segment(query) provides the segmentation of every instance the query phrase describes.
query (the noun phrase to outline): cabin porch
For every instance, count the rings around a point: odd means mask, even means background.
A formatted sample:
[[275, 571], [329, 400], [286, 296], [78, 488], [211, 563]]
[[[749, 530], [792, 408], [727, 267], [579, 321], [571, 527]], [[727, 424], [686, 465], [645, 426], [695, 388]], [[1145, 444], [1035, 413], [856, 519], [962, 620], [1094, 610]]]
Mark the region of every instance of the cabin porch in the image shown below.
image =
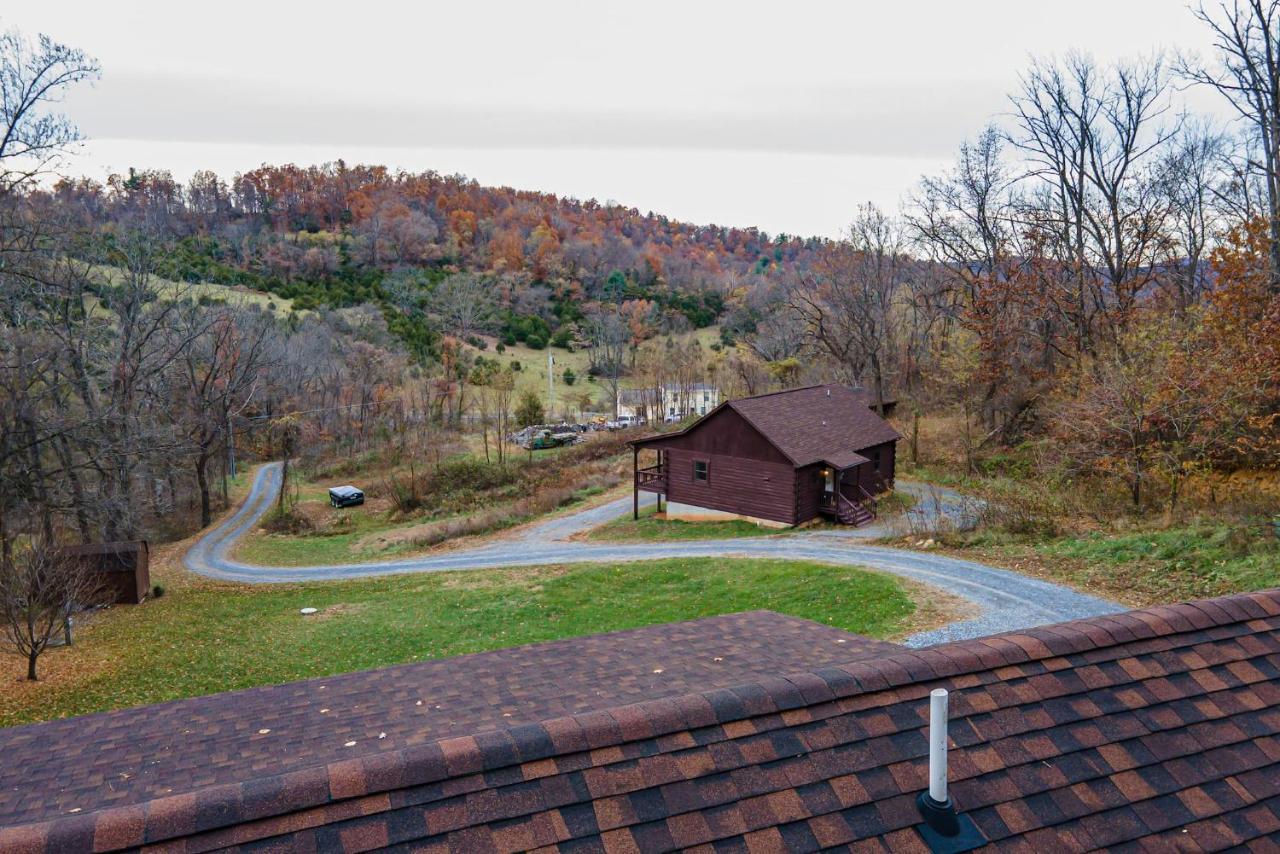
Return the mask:
[[662, 512], [663, 499], [668, 490], [669, 470], [665, 453], [660, 449], [656, 451], [657, 464], [641, 468], [639, 464], [639, 448], [633, 447], [633, 517], [639, 519], [639, 492], [643, 491], [656, 493], [658, 512]]
[[[838, 523], [857, 527], [875, 521], [877, 496], [892, 489], [892, 483], [881, 476], [870, 461], [864, 461], [841, 469], [830, 464], [819, 471], [819, 488], [818, 513]], [[866, 487], [867, 482], [877, 489], [873, 492]]]

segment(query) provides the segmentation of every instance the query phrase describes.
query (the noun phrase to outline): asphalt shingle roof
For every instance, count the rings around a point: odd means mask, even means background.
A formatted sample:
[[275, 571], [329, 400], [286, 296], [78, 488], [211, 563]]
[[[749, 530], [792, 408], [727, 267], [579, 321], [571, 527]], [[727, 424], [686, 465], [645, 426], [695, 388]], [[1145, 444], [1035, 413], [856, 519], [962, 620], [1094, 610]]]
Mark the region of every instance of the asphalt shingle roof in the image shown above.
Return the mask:
[[656, 698], [742, 683], [781, 670], [885, 654], [901, 647], [778, 613], [755, 611], [563, 640], [227, 693], [28, 726], [0, 730], [0, 827], [123, 805], [409, 747], [457, 735], [471, 735]]
[[391, 845], [431, 851], [610, 850], [802, 851], [847, 846], [893, 852], [924, 850], [914, 798], [926, 787], [928, 695], [935, 686], [951, 689], [951, 796], [996, 849], [1021, 851], [1245, 848], [1274, 851], [1280, 843], [1280, 590], [1117, 614], [834, 665], [819, 664], [722, 686], [340, 760], [282, 775], [265, 766], [237, 782], [175, 797], [0, 833], [0, 847], [26, 845], [31, 851], [121, 847], [164, 841], [189, 850], [226, 846], [361, 850]]
[[738, 399], [729, 404], [776, 445], [798, 466], [826, 460], [833, 456], [900, 439], [900, 434], [887, 422], [870, 409], [868, 396], [863, 391], [838, 384], [827, 384]]
[[[865, 391], [838, 384], [827, 384], [788, 390], [728, 401], [721, 406], [734, 409], [797, 467], [825, 461], [842, 469], [868, 461], [855, 452], [902, 438], [894, 428], [871, 409], [872, 401]], [[638, 445], [670, 439], [679, 433], [668, 433], [645, 438], [631, 443]], [[718, 408], [681, 432], [691, 432], [714, 416]]]

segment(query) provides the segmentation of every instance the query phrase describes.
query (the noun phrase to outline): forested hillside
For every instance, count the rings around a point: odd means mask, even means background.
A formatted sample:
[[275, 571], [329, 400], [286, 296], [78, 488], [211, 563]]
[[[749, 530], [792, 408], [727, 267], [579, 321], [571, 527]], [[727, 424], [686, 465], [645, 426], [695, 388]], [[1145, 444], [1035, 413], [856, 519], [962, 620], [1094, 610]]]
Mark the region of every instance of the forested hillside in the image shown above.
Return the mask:
[[[770, 236], [753, 229], [690, 225], [633, 209], [506, 188], [483, 187], [461, 176], [394, 173], [381, 166], [351, 166], [341, 162], [319, 166], [265, 166], [228, 179], [203, 171], [181, 186], [166, 172], [146, 170], [111, 176], [104, 184], [85, 179], [61, 179], [47, 191], [31, 192], [29, 199], [104, 237], [142, 229], [156, 246], [155, 274], [174, 280], [240, 285], [292, 299], [295, 308], [345, 307], [368, 303], [384, 306], [394, 329], [419, 359], [438, 359], [440, 333], [466, 336], [483, 331], [544, 346], [558, 334], [562, 343], [591, 302], [627, 303], [629, 314], [661, 331], [709, 326], [724, 309], [726, 294], [741, 286], [756, 286], [767, 275], [810, 258], [826, 241]], [[416, 315], [428, 300], [436, 322], [424, 325]]]
[[[1218, 53], [1202, 66], [1153, 56], [1106, 68], [1078, 55], [1032, 63], [1010, 97], [1011, 114], [959, 148], [953, 169], [920, 179], [899, 213], [849, 201], [851, 227], [841, 241], [767, 235], [754, 229], [685, 224], [623, 207], [478, 184], [459, 176], [397, 173], [375, 165], [267, 166], [229, 177], [203, 172], [181, 185], [165, 172], [138, 169], [100, 183], [72, 177], [65, 153], [77, 130], [54, 106], [60, 93], [99, 74], [91, 58], [56, 43], [7, 40], [0, 59], [20, 101], [3, 105], [8, 132], [0, 152], [0, 523], [0, 545], [37, 531], [101, 540], [183, 531], [216, 509], [217, 484], [237, 454], [348, 454], [378, 449], [403, 460], [423, 458], [461, 431], [503, 432], [521, 394], [552, 417], [614, 412], [619, 388], [714, 381], [727, 397], [826, 380], [861, 384], [879, 399], [897, 398], [907, 459], [935, 457], [945, 447], [970, 474], [1003, 466], [1097, 496], [1115, 496], [1134, 514], [1180, 507], [1190, 483], [1215, 500], [1233, 473], [1275, 472], [1280, 459], [1280, 93], [1253, 61], [1280, 53], [1275, 29], [1245, 10], [1204, 16], [1221, 35]], [[555, 377], [574, 394], [538, 401], [546, 382], [506, 350], [585, 353], [585, 375]], [[1216, 88], [1237, 108], [1242, 120], [1223, 128], [1181, 111], [1177, 93], [1187, 84]], [[920, 422], [938, 441], [921, 452]], [[269, 296], [249, 303], [234, 288]]]

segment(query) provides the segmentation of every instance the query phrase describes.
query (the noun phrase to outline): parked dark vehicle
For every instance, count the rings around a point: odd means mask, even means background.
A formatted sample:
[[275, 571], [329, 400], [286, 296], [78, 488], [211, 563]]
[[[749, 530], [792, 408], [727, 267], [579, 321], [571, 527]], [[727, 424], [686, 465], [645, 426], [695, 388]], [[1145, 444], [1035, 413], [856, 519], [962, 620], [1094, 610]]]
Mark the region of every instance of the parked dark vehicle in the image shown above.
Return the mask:
[[336, 508], [361, 505], [364, 503], [364, 493], [350, 484], [329, 489], [330, 505]]

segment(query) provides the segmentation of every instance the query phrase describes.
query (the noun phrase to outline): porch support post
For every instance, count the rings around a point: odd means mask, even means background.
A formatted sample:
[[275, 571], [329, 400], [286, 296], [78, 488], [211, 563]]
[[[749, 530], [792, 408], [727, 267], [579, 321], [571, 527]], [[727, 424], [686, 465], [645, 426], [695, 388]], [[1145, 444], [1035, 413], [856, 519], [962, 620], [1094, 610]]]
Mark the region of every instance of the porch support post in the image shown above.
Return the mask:
[[637, 521], [639, 517], [638, 484], [638, 457], [639, 451], [637, 446], [633, 445], [633, 519]]
[[[666, 468], [663, 450], [660, 448], [656, 450], [658, 467], [662, 471], [664, 478], [669, 479], [669, 473]], [[656, 513], [660, 515], [663, 511], [663, 504], [664, 492], [658, 492], [656, 495]], [[668, 484], [665, 488], [669, 487], [669, 480], [664, 480], [664, 484]]]

